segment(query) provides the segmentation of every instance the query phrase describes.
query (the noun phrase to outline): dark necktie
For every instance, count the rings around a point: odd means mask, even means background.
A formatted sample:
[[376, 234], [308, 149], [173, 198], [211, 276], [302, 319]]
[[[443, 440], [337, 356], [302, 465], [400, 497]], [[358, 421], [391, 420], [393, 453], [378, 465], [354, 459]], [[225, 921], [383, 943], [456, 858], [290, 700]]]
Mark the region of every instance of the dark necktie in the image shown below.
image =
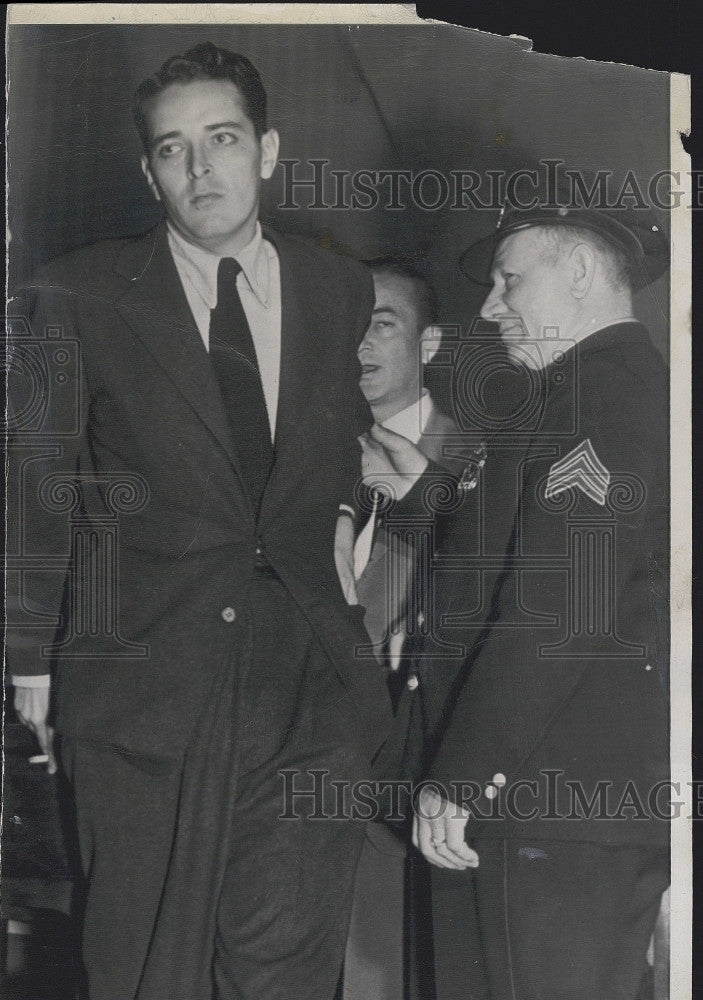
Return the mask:
[[217, 305], [211, 312], [209, 335], [209, 349], [211, 361], [217, 375], [226, 411], [231, 424], [243, 476], [257, 516], [266, 482], [274, 459], [268, 414], [252, 336], [235, 281], [242, 267], [234, 258], [224, 258], [219, 261], [217, 284]]

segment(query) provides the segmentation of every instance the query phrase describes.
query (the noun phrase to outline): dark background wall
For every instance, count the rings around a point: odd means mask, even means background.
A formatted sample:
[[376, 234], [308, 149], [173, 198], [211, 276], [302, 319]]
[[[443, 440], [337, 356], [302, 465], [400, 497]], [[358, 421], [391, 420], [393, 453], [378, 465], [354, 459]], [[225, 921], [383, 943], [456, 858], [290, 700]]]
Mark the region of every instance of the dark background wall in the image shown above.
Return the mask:
[[[131, 120], [131, 96], [137, 83], [172, 53], [208, 39], [246, 54], [258, 66], [269, 94], [271, 123], [281, 132], [281, 157], [301, 160], [300, 175], [311, 176], [310, 158], [329, 159], [329, 170], [427, 170], [508, 170], [542, 158], [562, 158], [572, 167], [613, 170], [616, 182], [632, 169], [645, 190], [650, 177], [669, 166], [668, 77], [662, 73], [530, 53], [511, 40], [449, 26], [82, 26], [14, 26], [8, 36], [11, 281], [24, 280], [41, 261], [100, 237], [130, 235], [146, 229], [160, 217], [139, 168], [139, 144]], [[362, 258], [390, 252], [419, 259], [440, 291], [441, 322], [469, 328], [485, 293], [459, 274], [456, 263], [462, 248], [494, 227], [497, 211], [406, 208], [395, 211], [380, 205], [368, 210], [311, 210], [311, 192], [298, 190], [299, 210], [284, 210], [284, 170], [279, 166], [264, 195], [263, 215], [278, 228], [306, 234]], [[666, 277], [638, 295], [637, 312], [647, 321], [659, 349], [667, 353], [668, 283]], [[661, 212], [662, 227], [668, 231], [668, 218]]]

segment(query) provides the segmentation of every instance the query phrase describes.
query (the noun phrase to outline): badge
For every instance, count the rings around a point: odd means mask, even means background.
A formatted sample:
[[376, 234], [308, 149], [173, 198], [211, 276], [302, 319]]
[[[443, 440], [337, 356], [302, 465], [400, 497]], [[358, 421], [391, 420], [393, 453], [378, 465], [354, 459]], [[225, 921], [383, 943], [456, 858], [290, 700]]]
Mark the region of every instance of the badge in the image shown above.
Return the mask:
[[465, 466], [459, 479], [457, 487], [459, 491], [466, 492], [473, 490], [476, 486], [481, 472], [486, 462], [488, 451], [485, 443], [481, 441], [481, 444], [470, 454], [467, 466]]

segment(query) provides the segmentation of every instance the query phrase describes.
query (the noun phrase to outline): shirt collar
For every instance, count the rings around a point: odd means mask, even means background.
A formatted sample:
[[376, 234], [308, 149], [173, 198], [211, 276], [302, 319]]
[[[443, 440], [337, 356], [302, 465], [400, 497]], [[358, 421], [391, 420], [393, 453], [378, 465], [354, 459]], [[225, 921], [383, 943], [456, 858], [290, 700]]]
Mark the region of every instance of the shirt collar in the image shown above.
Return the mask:
[[[219, 262], [223, 255], [213, 254], [187, 241], [168, 223], [168, 239], [170, 248], [175, 260], [193, 287], [210, 309], [216, 308], [217, 300], [217, 274]], [[264, 307], [268, 307], [270, 296], [270, 254], [275, 252], [269, 243], [263, 238], [260, 224], [257, 220], [254, 237], [235, 257], [240, 265], [247, 282], [253, 293]]]
[[407, 438], [416, 444], [424, 432], [434, 407], [431, 397], [427, 389], [423, 389], [420, 398], [410, 405], [382, 422], [384, 427]]

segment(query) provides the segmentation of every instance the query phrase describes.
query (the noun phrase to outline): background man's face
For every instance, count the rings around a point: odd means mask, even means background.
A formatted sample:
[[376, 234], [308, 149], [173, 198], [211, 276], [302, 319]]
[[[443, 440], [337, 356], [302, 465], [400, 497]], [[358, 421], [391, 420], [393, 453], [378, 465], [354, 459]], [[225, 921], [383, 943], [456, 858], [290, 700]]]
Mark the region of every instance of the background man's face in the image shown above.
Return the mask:
[[162, 202], [171, 224], [190, 242], [214, 252], [235, 253], [252, 239], [257, 221], [261, 179], [270, 177], [277, 161], [278, 135], [271, 129], [258, 140], [239, 89], [229, 80], [198, 80], [184, 84], [172, 83], [147, 105], [145, 112], [150, 138], [149, 155], [142, 158], [142, 166], [155, 197]]
[[383, 411], [382, 420], [418, 400], [421, 389], [420, 343], [423, 330], [421, 321], [418, 315], [417, 292], [413, 281], [402, 276], [381, 273], [374, 275], [375, 303], [371, 323], [359, 348], [358, 353], [362, 368], [360, 386], [373, 411], [380, 407]]
[[528, 345], [538, 343], [543, 338], [545, 328], [558, 329], [560, 337], [567, 338], [574, 306], [569, 293], [570, 281], [566, 265], [566, 255], [561, 255], [554, 261], [554, 251], [546, 241], [544, 232], [538, 227], [532, 227], [509, 235], [499, 244], [494, 257], [492, 273], [493, 287], [482, 307], [481, 316], [485, 319], [498, 323], [502, 339], [510, 355], [532, 368], [543, 367], [548, 360], [538, 348], [530, 349]]

